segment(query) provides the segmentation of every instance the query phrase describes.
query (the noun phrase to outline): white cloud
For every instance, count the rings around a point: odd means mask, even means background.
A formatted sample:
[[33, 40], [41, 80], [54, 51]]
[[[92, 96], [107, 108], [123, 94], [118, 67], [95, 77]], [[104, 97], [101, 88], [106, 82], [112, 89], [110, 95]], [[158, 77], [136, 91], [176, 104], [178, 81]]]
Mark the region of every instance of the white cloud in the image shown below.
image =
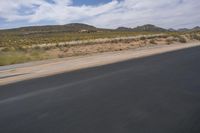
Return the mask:
[[[34, 24], [43, 21], [54, 21], [58, 24], [62, 24], [74, 22], [81, 22], [90, 24], [102, 27], [107, 27], [111, 28], [121, 26], [128, 26], [133, 27], [139, 25], [150, 23], [165, 27], [189, 27], [200, 24], [200, 14], [198, 9], [200, 6], [200, 0], [137, 0], [114, 0], [108, 3], [94, 6], [89, 5], [77, 6], [73, 6], [73, 0], [50, 0], [53, 2], [49, 2], [46, 0], [0, 0], [0, 17], [9, 22], [21, 21], [25, 21], [26, 23], [30, 23]], [[31, 11], [25, 11], [29, 9]]]

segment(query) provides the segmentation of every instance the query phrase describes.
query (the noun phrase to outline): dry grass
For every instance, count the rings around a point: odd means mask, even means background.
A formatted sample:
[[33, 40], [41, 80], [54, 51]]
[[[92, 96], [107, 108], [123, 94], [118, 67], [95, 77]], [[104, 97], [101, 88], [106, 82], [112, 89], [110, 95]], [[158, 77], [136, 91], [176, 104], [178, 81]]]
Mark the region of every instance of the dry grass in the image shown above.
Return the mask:
[[0, 50], [0, 65], [7, 65], [26, 62], [31, 61], [48, 59], [57, 58], [61, 58], [88, 54], [97, 53], [116, 51], [120, 51], [124, 50], [133, 49], [141, 47], [157, 45], [169, 45], [175, 43], [187, 43], [185, 42], [192, 40], [190, 39], [200, 40], [200, 36], [197, 34], [190, 35], [190, 34], [183, 35], [173, 34], [166, 34], [168, 35], [152, 36], [144, 36], [136, 38], [132, 38], [112, 39], [104, 41], [90, 42], [79, 43], [71, 45], [67, 44], [68, 45], [58, 45], [60, 44], [52, 45], [47, 45], [43, 47], [38, 46], [33, 48], [21, 47], [5, 47]]
[[25, 51], [27, 52], [23, 51], [8, 51], [0, 52], [0, 66], [13, 64], [22, 63], [26, 62], [31, 61], [41, 60], [48, 59], [48, 54], [47, 56], [44, 52], [40, 51], [35, 51], [36, 50], [32, 51]]

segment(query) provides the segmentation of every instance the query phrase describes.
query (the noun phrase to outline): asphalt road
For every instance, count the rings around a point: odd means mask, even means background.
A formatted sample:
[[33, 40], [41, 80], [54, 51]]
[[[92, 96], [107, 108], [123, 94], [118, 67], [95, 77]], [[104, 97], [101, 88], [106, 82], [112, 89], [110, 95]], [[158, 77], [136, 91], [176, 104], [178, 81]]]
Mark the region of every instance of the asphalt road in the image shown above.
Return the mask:
[[163, 54], [139, 59], [131, 60], [119, 63], [103, 66], [66, 73], [53, 76], [25, 81], [0, 87], [0, 133], [200, 133], [200, 47], [196, 47], [183, 50]]

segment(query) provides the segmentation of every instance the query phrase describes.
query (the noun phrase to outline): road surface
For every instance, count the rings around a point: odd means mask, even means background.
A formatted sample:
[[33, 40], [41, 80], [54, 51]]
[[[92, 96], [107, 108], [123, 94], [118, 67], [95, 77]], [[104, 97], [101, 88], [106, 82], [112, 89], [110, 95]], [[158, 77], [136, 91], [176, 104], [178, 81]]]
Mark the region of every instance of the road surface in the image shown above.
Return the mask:
[[195, 47], [144, 58], [131, 60], [123, 62], [92, 68], [77, 71], [73, 72], [60, 74], [43, 78], [34, 79], [3, 86], [0, 86], [0, 133], [200, 133], [200, 47]]

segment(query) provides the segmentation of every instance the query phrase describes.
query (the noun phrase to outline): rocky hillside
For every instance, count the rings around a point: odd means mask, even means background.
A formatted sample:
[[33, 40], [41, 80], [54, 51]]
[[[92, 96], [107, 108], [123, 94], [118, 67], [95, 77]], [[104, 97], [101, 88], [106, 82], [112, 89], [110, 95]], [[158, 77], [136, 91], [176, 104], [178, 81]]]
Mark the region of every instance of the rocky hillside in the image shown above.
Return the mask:
[[126, 31], [141, 32], [165, 32], [169, 30], [166, 30], [166, 29], [155, 26], [156, 25], [146, 24], [148, 25], [139, 26], [134, 28], [120, 27], [115, 30], [122, 31]]
[[37, 26], [23, 27], [14, 29], [2, 30], [0, 31], [1, 33], [4, 32], [8, 32], [6, 33], [12, 32], [20, 34], [20, 33], [23, 34], [29, 34], [46, 33], [51, 33], [68, 32], [95, 32], [99, 30], [102, 30], [100, 29], [99, 29], [93, 26], [85, 24], [77, 23], [70, 23], [72, 24], [60, 25], [53, 25], [41, 26]]
[[168, 31], [166, 29], [155, 26], [156, 25], [146, 24], [148, 25], [139, 26], [135, 28], [133, 28], [133, 31], [142, 32], [142, 31], [146, 31], [149, 32], [147, 31], [152, 32], [163, 32]]

